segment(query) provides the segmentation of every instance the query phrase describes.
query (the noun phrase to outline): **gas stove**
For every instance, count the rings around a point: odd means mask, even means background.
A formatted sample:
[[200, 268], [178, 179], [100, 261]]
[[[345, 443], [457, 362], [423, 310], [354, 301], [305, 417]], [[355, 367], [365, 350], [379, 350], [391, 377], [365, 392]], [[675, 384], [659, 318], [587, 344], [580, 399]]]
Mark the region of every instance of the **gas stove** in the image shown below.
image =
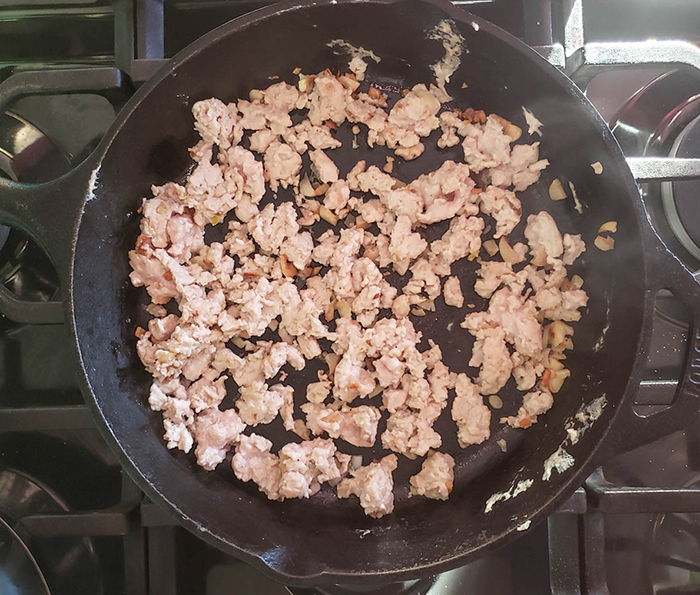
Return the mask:
[[[637, 593], [700, 593], [700, 415], [683, 430], [631, 451], [596, 471], [556, 513], [512, 544], [463, 567], [428, 579], [390, 585], [371, 591], [337, 585], [318, 590], [287, 587], [198, 540], [147, 499], [124, 472], [95, 427], [77, 388], [68, 334], [58, 305], [33, 312], [7, 308], [0, 320], [0, 594], [247, 595], [380, 593], [390, 595]], [[80, 163], [91, 152], [131, 93], [188, 43], [226, 21], [268, 4], [266, 0], [11, 0], [0, 7], [0, 175], [30, 183], [53, 179]], [[456, 3], [520, 37], [582, 86], [614, 132], [641, 183], [642, 195], [658, 234], [691, 270], [700, 270], [700, 211], [696, 198], [700, 181], [658, 180], [654, 157], [700, 157], [700, 44], [700, 4], [691, 0], [518, 0], [469, 0]], [[642, 416], [672, 404], [685, 355], [689, 319], [683, 305], [668, 292], [660, 292], [646, 373], [638, 394], [636, 409]], [[57, 277], [44, 253], [21, 231], [0, 226], [0, 288], [23, 300], [55, 303], [59, 289]]]

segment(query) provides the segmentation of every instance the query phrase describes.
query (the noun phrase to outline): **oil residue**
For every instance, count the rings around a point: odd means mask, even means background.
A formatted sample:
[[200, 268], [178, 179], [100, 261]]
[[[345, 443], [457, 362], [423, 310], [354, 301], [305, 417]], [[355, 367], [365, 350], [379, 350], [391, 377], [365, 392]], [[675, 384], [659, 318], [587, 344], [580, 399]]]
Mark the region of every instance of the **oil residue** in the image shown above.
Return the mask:
[[459, 67], [461, 63], [461, 54], [465, 51], [464, 42], [465, 41], [461, 34], [457, 32], [453, 21], [449, 20], [441, 20], [428, 34], [428, 38], [442, 42], [445, 52], [445, 56], [430, 67], [434, 74], [436, 79], [437, 85], [442, 91], [445, 91], [445, 84], [449, 82], [451, 77]]
[[493, 509], [494, 505], [500, 501], [506, 501], [517, 496], [526, 491], [534, 484], [532, 479], [518, 481], [516, 485], [515, 481], [508, 490], [504, 492], [499, 492], [494, 494], [487, 500], [484, 511], [485, 513], [489, 513]]

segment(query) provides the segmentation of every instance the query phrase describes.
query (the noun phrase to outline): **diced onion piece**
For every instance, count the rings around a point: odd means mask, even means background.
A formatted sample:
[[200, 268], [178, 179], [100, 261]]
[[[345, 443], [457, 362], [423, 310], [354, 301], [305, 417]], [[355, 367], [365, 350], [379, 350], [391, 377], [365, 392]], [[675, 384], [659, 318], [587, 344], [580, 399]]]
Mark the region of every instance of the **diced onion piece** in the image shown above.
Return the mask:
[[492, 239], [485, 241], [482, 245], [485, 250], [489, 256], [494, 256], [499, 250], [497, 243]]
[[571, 280], [570, 282], [573, 289], [581, 289], [583, 286], [584, 282], [582, 278], [578, 275], [574, 275]]
[[349, 467], [350, 469], [355, 470], [361, 467], [362, 465], [363, 460], [362, 455], [353, 455], [350, 460]]
[[287, 277], [294, 277], [299, 272], [296, 268], [287, 258], [283, 253], [280, 258], [280, 267], [283, 274]]
[[497, 409], [501, 409], [503, 405], [503, 402], [501, 398], [497, 395], [491, 395], [488, 399], [490, 404], [492, 408]]
[[414, 307], [409, 311], [414, 315], [420, 317], [422, 317], [426, 315], [426, 313], [422, 308], [418, 307]]
[[500, 439], [496, 441], [496, 442], [500, 448], [504, 453], [507, 452], [507, 443], [505, 439]]
[[504, 236], [499, 239], [499, 248], [500, 254], [504, 262], [512, 264], [517, 264], [522, 260], [520, 256], [510, 245]]
[[567, 195], [560, 180], [555, 178], [551, 183], [549, 187], [549, 193], [550, 199], [554, 201], [558, 201], [566, 199]]
[[319, 216], [324, 220], [330, 224], [335, 226], [338, 222], [338, 216], [336, 215], [326, 207], [322, 204], [319, 208]]
[[545, 266], [547, 263], [546, 252], [543, 246], [539, 245], [531, 261], [531, 264], [537, 267]]
[[594, 241], [594, 245], [600, 250], [605, 252], [614, 249], [614, 240], [612, 237], [597, 235]]
[[375, 397], [380, 394], [383, 390], [383, 387], [379, 384], [377, 384], [367, 397], [367, 398], [371, 398]]
[[504, 118], [496, 114], [491, 114], [491, 116], [499, 122], [503, 128], [505, 134], [511, 138], [511, 142], [515, 142], [520, 138], [522, 134], [522, 130], [520, 128]]
[[329, 353], [325, 355], [325, 360], [329, 370], [329, 374], [333, 374], [335, 369], [341, 358], [341, 356], [335, 353]]
[[278, 331], [278, 335], [279, 335], [281, 340], [285, 342], [285, 343], [292, 344], [294, 343], [294, 339], [283, 327], [279, 327]]
[[310, 432], [304, 421], [301, 419], [295, 419], [294, 422], [294, 432], [304, 440], [309, 440], [310, 436]]
[[545, 369], [542, 376], [541, 383], [541, 388], [546, 389], [549, 387], [549, 383], [551, 379], [552, 373], [553, 372], [549, 369]]
[[471, 252], [467, 257], [468, 261], [472, 261], [478, 258], [479, 255], [477, 251], [473, 251], [475, 252]]
[[176, 356], [176, 354], [172, 352], [168, 352], [163, 350], [158, 350], [156, 353], [156, 358], [159, 363], [168, 363], [174, 360]]
[[260, 90], [256, 89], [252, 89], [249, 93], [249, 98], [251, 102], [254, 101], [258, 100], [262, 101], [264, 97], [264, 93]]
[[603, 170], [603, 166], [600, 162], [596, 162], [591, 164], [591, 166], [594, 172], [598, 175], [602, 174]]
[[617, 221], [607, 221], [601, 225], [598, 231], [598, 233], [610, 232], [613, 233], [617, 232]]
[[240, 349], [243, 349], [245, 346], [245, 341], [243, 338], [239, 337], [234, 337], [232, 340], [233, 344]]
[[316, 196], [315, 190], [312, 185], [308, 176], [309, 175], [305, 175], [302, 179], [300, 183], [299, 189], [301, 193], [304, 197], [311, 198]]
[[548, 365], [550, 370], [554, 372], [559, 371], [564, 369], [564, 366], [559, 359], [553, 358], [555, 357], [550, 357], [548, 361]]
[[273, 332], [276, 331], [279, 325], [279, 321], [277, 319], [273, 319], [269, 324], [268, 326]]
[[358, 215], [355, 219], [355, 226], [356, 228], [365, 229], [369, 228], [372, 224], [365, 220], [364, 219], [361, 215]]
[[545, 327], [545, 332], [549, 343], [552, 347], [557, 348], [566, 342], [567, 337], [574, 334], [574, 329], [562, 321], [555, 321]]
[[432, 312], [436, 311], [435, 305], [433, 300], [426, 300], [417, 305], [423, 310]]
[[564, 382], [571, 374], [570, 370], [566, 369], [562, 369], [552, 373], [549, 383], [549, 390], [554, 394], [558, 393], [562, 386]]
[[359, 82], [349, 75], [341, 75], [338, 80], [344, 87], [354, 93], [360, 85]]
[[312, 86], [315, 79], [315, 75], [301, 75], [299, 79], [298, 86], [299, 91], [303, 93], [310, 92]]
[[320, 196], [325, 195], [329, 188], [329, 184], [325, 183], [324, 183], [315, 188], [314, 192], [316, 196]]
[[338, 300], [335, 302], [335, 306], [341, 318], [351, 318], [351, 308], [349, 304], [344, 300]]

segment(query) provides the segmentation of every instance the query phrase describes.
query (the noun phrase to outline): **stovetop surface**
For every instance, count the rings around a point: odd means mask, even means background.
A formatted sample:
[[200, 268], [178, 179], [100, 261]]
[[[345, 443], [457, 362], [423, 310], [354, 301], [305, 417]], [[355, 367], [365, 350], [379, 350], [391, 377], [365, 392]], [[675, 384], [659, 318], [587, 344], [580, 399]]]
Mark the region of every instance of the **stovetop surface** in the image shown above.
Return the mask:
[[[11, 586], [25, 585], [18, 593], [98, 594], [282, 594], [290, 591], [251, 567], [201, 542], [143, 497], [105, 445], [86, 410], [75, 377], [71, 340], [64, 324], [24, 325], [2, 317], [0, 321], [0, 593], [13, 593]], [[621, 593], [700, 593], [700, 490], [700, 420], [693, 420], [687, 429], [615, 459], [594, 475], [549, 521], [529, 530], [515, 543], [425, 584], [405, 585], [386, 592], [457, 594]], [[125, 88], [105, 92], [24, 96], [10, 106], [25, 131], [37, 129], [54, 143], [49, 178], [82, 160], [95, 147], [130, 93], [162, 64], [196, 38], [228, 20], [262, 6], [268, 2], [199, 0], [157, 2], [150, 0], [80, 1], [28, 0], [0, 7], [0, 82], [23, 70], [117, 66], [132, 75]], [[457, 3], [563, 60], [574, 33], [567, 25], [579, 15], [584, 43], [673, 39], [700, 42], [700, 4], [694, 1], [610, 0], [556, 1], [544, 0], [477, 0]], [[687, 315], [670, 293], [660, 295], [646, 374], [637, 399], [639, 412], [649, 413], [672, 403], [686, 348]], [[41, 251], [13, 229], [0, 249], [0, 280], [23, 299], [50, 300], [56, 297], [58, 281]], [[586, 81], [587, 94], [608, 122], [632, 122], [637, 114], [627, 100], [640, 89], [651, 88], [663, 98], [662, 75], [674, 67], [643, 68], [625, 65]], [[644, 198], [661, 216], [664, 211], [659, 187], [644, 185]], [[0, 119], [0, 166], [2, 170], [3, 130], [16, 129], [18, 122]], [[660, 224], [672, 245], [675, 231]], [[668, 490], [634, 491], [645, 486]], [[698, 263], [685, 253], [689, 267]]]

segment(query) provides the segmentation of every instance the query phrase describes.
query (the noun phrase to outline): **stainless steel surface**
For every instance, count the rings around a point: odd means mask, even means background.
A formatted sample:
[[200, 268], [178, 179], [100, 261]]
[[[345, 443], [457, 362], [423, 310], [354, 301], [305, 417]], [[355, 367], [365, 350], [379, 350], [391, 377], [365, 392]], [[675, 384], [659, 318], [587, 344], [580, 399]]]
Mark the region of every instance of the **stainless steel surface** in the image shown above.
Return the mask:
[[59, 514], [69, 510], [69, 506], [51, 489], [25, 474], [12, 469], [0, 470], [0, 593], [9, 595], [42, 594], [65, 592], [60, 586], [66, 583], [73, 585], [76, 593], [85, 588], [95, 589], [95, 595], [102, 591], [93, 580], [96, 560], [91, 542], [88, 538], [64, 535], [52, 540], [43, 539], [21, 521], [39, 515]]
[[628, 157], [627, 160], [629, 166], [636, 179], [641, 182], [645, 181], [674, 180], [695, 179], [700, 178], [700, 159], [690, 159], [666, 157]]
[[[700, 260], [700, 246], [692, 236], [694, 226], [696, 229], [700, 222], [689, 217], [685, 221], [678, 207], [677, 201], [680, 197], [681, 189], [668, 180], [661, 183], [661, 190], [662, 204], [670, 225], [676, 236], [685, 249], [696, 259]], [[676, 158], [687, 134], [691, 130], [692, 124], [690, 124], [678, 136], [671, 147], [670, 156]], [[685, 193], [691, 192], [690, 201], [696, 202], [697, 196], [697, 188], [694, 184], [691, 189], [686, 188]], [[692, 179], [699, 177], [695, 175]]]
[[[655, 229], [672, 251], [692, 270], [700, 270], [700, 251], [698, 245], [695, 197], [700, 184], [691, 177], [684, 179], [681, 175], [673, 181], [661, 181], [650, 179], [661, 172], [653, 170], [649, 158], [656, 160], [660, 157], [676, 157], [693, 158], [700, 155], [700, 147], [695, 147], [698, 133], [688, 134], [697, 128], [697, 120], [700, 115], [700, 80], [683, 69], [670, 69], [640, 84], [640, 89], [610, 117], [612, 130], [632, 163], [641, 167], [637, 174], [650, 180], [642, 185], [642, 196]], [[589, 88], [594, 86], [599, 78], [608, 77], [607, 73], [594, 78]], [[673, 167], [683, 164], [677, 161]], [[672, 317], [677, 315], [669, 311]], [[640, 157], [646, 161], [639, 162]]]
[[695, 75], [700, 77], [700, 49], [694, 44], [684, 41], [663, 41], [649, 40], [642, 42], [621, 42], [587, 43], [570, 54], [567, 64], [567, 73], [579, 83], [584, 84], [593, 76], [603, 70], [621, 66], [627, 67], [642, 66], [652, 67], [662, 65], [683, 65], [692, 68]]
[[37, 561], [19, 535], [0, 516], [0, 593], [11, 595], [50, 595], [49, 587]]
[[37, 182], [46, 181], [65, 172], [69, 165], [68, 156], [36, 126], [15, 113], [7, 112], [0, 114], [0, 175], [4, 175], [15, 181], [33, 181]]

